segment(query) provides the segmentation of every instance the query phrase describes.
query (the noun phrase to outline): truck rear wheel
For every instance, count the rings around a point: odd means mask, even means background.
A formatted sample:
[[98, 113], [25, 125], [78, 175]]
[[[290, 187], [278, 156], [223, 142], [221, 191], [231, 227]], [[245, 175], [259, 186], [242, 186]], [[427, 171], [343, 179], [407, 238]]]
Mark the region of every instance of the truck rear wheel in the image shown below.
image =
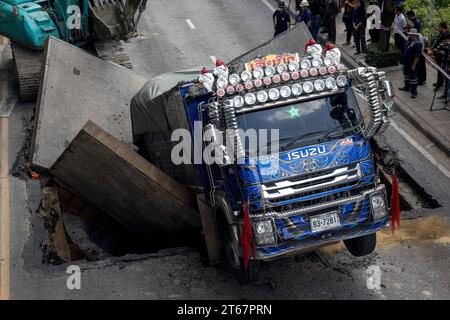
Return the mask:
[[371, 253], [375, 250], [376, 244], [376, 232], [371, 234], [355, 238], [344, 240], [344, 243], [348, 251], [353, 255], [358, 257], [367, 255]]

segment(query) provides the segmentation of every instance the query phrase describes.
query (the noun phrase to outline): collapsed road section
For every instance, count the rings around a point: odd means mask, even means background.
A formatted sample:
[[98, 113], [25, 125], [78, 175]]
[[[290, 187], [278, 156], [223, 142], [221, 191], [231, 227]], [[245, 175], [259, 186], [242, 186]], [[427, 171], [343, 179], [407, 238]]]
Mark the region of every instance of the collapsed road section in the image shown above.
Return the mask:
[[124, 143], [131, 145], [131, 126], [129, 106], [132, 97], [146, 82], [145, 78], [132, 71], [120, 66], [100, 59], [76, 47], [55, 38], [50, 37], [47, 43], [45, 62], [36, 110], [30, 157], [31, 165], [47, 169], [51, 167], [67, 146], [71, 142], [88, 120], [91, 120]]

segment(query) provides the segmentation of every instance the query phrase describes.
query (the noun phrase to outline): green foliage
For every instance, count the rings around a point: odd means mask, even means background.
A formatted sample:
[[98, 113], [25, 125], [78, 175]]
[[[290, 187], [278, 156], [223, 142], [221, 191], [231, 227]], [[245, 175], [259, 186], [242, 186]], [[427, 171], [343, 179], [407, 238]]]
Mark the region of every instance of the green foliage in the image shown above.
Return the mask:
[[392, 44], [387, 52], [380, 52], [377, 47], [377, 43], [370, 43], [367, 48], [367, 53], [366, 62], [371, 66], [377, 67], [377, 68], [393, 66], [398, 65], [401, 55], [400, 51], [396, 49], [394, 45]]
[[441, 22], [445, 22], [450, 23], [450, 0], [434, 0], [435, 6], [433, 14], [433, 21], [432, 23], [431, 34], [429, 25], [430, 21], [430, 0], [407, 0], [403, 3], [404, 11], [405, 13], [409, 10], [413, 10], [422, 22], [422, 29], [421, 33], [427, 38], [429, 43], [431, 44], [436, 37], [437, 33], [436, 29], [437, 25]]

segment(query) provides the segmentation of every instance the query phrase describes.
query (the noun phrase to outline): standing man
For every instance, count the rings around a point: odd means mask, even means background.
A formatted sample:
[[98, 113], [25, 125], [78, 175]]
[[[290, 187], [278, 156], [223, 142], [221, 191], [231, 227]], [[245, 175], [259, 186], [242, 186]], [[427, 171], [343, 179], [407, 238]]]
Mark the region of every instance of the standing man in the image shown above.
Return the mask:
[[[446, 22], [440, 22], [437, 28], [438, 30], [438, 36], [432, 47], [428, 49], [428, 53], [429, 55], [434, 54], [436, 63], [441, 67], [442, 67], [442, 60], [443, 56], [441, 54], [437, 54], [438, 50], [437, 49], [439, 45], [443, 42], [443, 40], [448, 38], [449, 36], [448, 27]], [[444, 78], [441, 72], [439, 71], [438, 70], [437, 78], [437, 82], [433, 84], [435, 86], [435, 90], [439, 90], [442, 86], [444, 83]]]
[[405, 45], [405, 39], [401, 36], [404, 34], [407, 24], [405, 16], [403, 14], [403, 8], [400, 6], [396, 6], [395, 12], [394, 25], [395, 26], [394, 31], [394, 40], [396, 48], [402, 52], [402, 55]]
[[351, 38], [353, 34], [352, 14], [353, 12], [356, 8], [356, 0], [346, 0], [344, 4], [344, 13], [342, 19], [345, 25], [346, 31], [346, 42], [342, 45], [350, 45], [351, 43]]
[[420, 33], [416, 29], [412, 28], [408, 34], [408, 39], [406, 43], [402, 60], [403, 64], [404, 82], [404, 87], [398, 89], [404, 91], [409, 91], [412, 99], [416, 98], [418, 93], [417, 92], [418, 79], [417, 74], [417, 66], [419, 62], [421, 55], [423, 49], [422, 44], [419, 39]]
[[302, 0], [300, 6], [300, 13], [299, 13], [297, 21], [300, 23], [300, 22], [304, 22], [308, 28], [311, 33], [312, 27], [312, 14], [309, 8], [309, 2], [306, 0]]
[[328, 41], [335, 43], [336, 41], [336, 18], [340, 10], [337, 0], [328, 0], [327, 6], [326, 8], [326, 12], [328, 19], [329, 34], [328, 35]]
[[409, 31], [413, 28], [416, 29], [420, 34], [421, 28], [421, 22], [416, 16], [414, 12], [414, 11], [411, 10], [406, 13], [406, 14], [409, 21], [408, 24], [405, 29], [407, 30], [405, 31]]
[[311, 34], [316, 41], [317, 41], [317, 39], [321, 23], [320, 6], [319, 0], [309, 0], [309, 8], [311, 12], [312, 16], [312, 24], [310, 30]]
[[288, 12], [287, 12], [285, 3], [282, 1], [280, 1], [278, 10], [275, 11], [273, 15], [273, 20], [275, 32], [274, 33], [274, 37], [275, 37], [281, 33], [289, 29], [291, 24], [290, 21], [290, 17]]
[[357, 52], [355, 54], [367, 53], [367, 48], [365, 36], [366, 24], [366, 13], [364, 0], [357, 0], [356, 4], [356, 8], [353, 12], [352, 18], [354, 35], [354, 39], [356, 44], [356, 48]]
[[[444, 33], [441, 38], [440, 43], [437, 45], [434, 51], [437, 58], [438, 56], [440, 60], [440, 66], [446, 73], [450, 74], [450, 33]], [[450, 82], [447, 77], [445, 77], [441, 74], [443, 79], [444, 87], [444, 91], [443, 95], [438, 97], [438, 98], [442, 99], [443, 98], [447, 100], [450, 96]]]

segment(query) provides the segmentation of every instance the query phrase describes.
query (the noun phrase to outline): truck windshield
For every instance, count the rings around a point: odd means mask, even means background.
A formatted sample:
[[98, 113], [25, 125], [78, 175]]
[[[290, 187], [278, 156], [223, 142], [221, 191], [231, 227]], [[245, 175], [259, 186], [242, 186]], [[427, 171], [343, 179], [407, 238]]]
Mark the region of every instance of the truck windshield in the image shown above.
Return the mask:
[[[250, 128], [255, 129], [267, 129], [268, 133], [269, 149], [271, 141], [270, 129], [279, 129], [279, 145], [281, 150], [285, 150], [318, 143], [337, 138], [347, 135], [359, 128], [362, 120], [361, 113], [355, 96], [352, 90], [348, 90], [347, 93], [340, 93], [332, 96], [289, 104], [278, 107], [252, 112], [242, 114], [237, 117], [239, 127], [245, 131]], [[255, 150], [250, 149], [249, 144], [245, 140], [246, 137], [242, 137], [247, 152], [254, 154]]]

